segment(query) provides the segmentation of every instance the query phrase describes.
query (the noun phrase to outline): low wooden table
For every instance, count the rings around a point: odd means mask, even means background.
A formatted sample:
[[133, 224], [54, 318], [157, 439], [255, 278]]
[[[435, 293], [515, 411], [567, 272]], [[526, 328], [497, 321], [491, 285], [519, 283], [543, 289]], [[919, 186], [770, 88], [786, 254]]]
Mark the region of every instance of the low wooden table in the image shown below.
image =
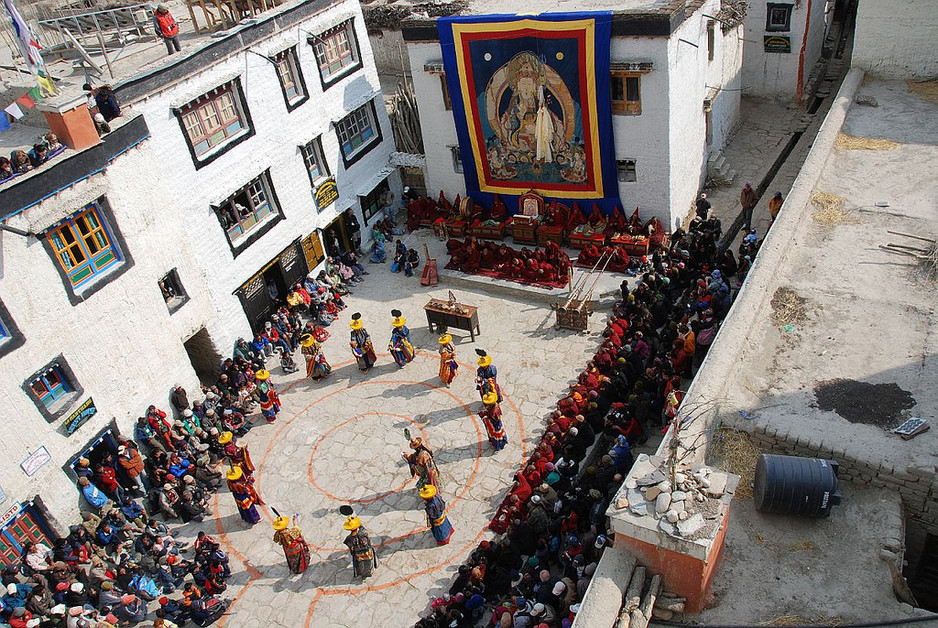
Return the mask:
[[481, 335], [478, 316], [478, 307], [459, 304], [464, 313], [459, 313], [446, 309], [446, 303], [435, 300], [431, 300], [428, 304], [424, 306], [429, 327], [431, 331], [438, 330], [442, 327], [449, 329], [460, 329], [468, 331], [474, 343], [475, 335]]
[[515, 217], [511, 221], [511, 230], [513, 239], [515, 243], [523, 243], [536, 244], [536, 229], [538, 225], [537, 221], [528, 219]]

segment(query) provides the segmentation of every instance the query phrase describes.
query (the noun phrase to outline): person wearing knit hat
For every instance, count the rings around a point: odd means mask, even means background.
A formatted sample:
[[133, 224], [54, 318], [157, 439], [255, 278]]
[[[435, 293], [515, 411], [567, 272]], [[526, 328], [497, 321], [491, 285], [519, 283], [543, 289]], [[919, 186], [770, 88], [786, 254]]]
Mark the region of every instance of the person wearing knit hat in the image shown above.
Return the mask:
[[361, 371], [366, 371], [375, 365], [377, 359], [369, 332], [365, 329], [361, 313], [357, 312], [352, 314], [350, 324], [350, 346], [357, 363], [358, 367]]
[[501, 418], [502, 414], [498, 400], [498, 394], [493, 391], [486, 393], [483, 397], [484, 408], [478, 415], [482, 419], [487, 431], [489, 441], [497, 453], [507, 445], [508, 441], [507, 436]]
[[497, 370], [492, 361], [492, 357], [485, 351], [481, 349], [476, 349], [475, 352], [479, 357], [477, 361], [476, 383], [481, 397], [484, 399], [486, 394], [492, 392], [496, 393], [498, 403], [502, 403], [502, 394], [499, 386], [497, 382]]
[[395, 362], [402, 368], [414, 359], [414, 348], [411, 341], [410, 332], [406, 325], [406, 320], [400, 310], [395, 309], [391, 311], [392, 319], [392, 327], [391, 336], [388, 347]]
[[279, 515], [275, 509], [274, 511], [277, 516], [273, 523], [274, 532], [273, 541], [282, 547], [290, 571], [294, 574], [302, 574], [307, 568], [310, 561], [310, 552], [309, 547], [303, 536], [300, 528], [296, 525], [298, 516], [294, 513], [292, 528], [290, 524], [290, 518]]
[[452, 341], [452, 336], [447, 332], [445, 327], [439, 329], [440, 335], [438, 339], [440, 359], [439, 376], [444, 384], [448, 389], [457, 374], [458, 368], [458, 364], [455, 359], [456, 355], [456, 348]]
[[427, 523], [438, 546], [442, 546], [448, 544], [453, 533], [454, 529], [448, 519], [446, 511], [446, 503], [439, 494], [436, 487], [431, 484], [426, 484], [419, 492], [420, 497], [424, 500], [425, 511], [427, 516]]

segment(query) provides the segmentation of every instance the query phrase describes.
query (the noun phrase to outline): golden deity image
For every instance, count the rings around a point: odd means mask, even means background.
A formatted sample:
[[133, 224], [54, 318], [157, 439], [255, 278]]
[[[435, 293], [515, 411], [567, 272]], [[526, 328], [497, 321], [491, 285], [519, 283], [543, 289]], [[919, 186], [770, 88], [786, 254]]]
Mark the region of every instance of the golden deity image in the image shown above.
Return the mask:
[[520, 172], [529, 170], [532, 175], [546, 175], [550, 178], [576, 183], [585, 181], [587, 177], [582, 141], [577, 132], [577, 106], [559, 73], [530, 52], [521, 52], [497, 70], [489, 81], [483, 93], [486, 120], [491, 130], [486, 149], [493, 179], [514, 180]]

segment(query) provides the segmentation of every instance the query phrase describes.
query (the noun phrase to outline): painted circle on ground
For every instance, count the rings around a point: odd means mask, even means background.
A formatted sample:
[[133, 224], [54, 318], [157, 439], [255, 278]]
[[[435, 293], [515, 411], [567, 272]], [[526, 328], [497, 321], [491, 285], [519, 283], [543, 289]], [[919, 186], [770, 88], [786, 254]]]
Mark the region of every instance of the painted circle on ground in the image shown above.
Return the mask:
[[[404, 415], [374, 411], [357, 415], [332, 427], [316, 440], [311, 450], [308, 466], [308, 477], [311, 485], [328, 498], [342, 503], [363, 504], [374, 502], [402, 490], [414, 481], [410, 478], [395, 488], [388, 489], [385, 476], [370, 477], [366, 475], [355, 475], [354, 470], [359, 463], [363, 466], [368, 461], [382, 455], [392, 461], [396, 460], [401, 450], [403, 422], [411, 425], [411, 434], [418, 435], [426, 442], [427, 438], [425, 431], [415, 420]], [[319, 481], [314, 466], [334, 466], [338, 460], [355, 478], [354, 487], [359, 492], [357, 496], [335, 494], [349, 487], [329, 487], [327, 481]], [[366, 432], [369, 438], [369, 447], [358, 447], [352, 440]], [[366, 419], [369, 425], [363, 427], [357, 423]], [[381, 453], [375, 451], [376, 447], [383, 444]]]

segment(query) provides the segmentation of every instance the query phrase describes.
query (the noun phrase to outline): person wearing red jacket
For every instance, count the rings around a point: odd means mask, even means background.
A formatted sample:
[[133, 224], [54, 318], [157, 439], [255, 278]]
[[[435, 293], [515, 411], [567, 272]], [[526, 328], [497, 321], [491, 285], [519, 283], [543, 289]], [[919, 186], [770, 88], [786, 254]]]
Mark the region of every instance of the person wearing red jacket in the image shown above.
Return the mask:
[[164, 40], [169, 56], [181, 50], [180, 42], [178, 37], [179, 31], [178, 25], [165, 4], [159, 3], [153, 15], [153, 23], [155, 32], [157, 36]]

